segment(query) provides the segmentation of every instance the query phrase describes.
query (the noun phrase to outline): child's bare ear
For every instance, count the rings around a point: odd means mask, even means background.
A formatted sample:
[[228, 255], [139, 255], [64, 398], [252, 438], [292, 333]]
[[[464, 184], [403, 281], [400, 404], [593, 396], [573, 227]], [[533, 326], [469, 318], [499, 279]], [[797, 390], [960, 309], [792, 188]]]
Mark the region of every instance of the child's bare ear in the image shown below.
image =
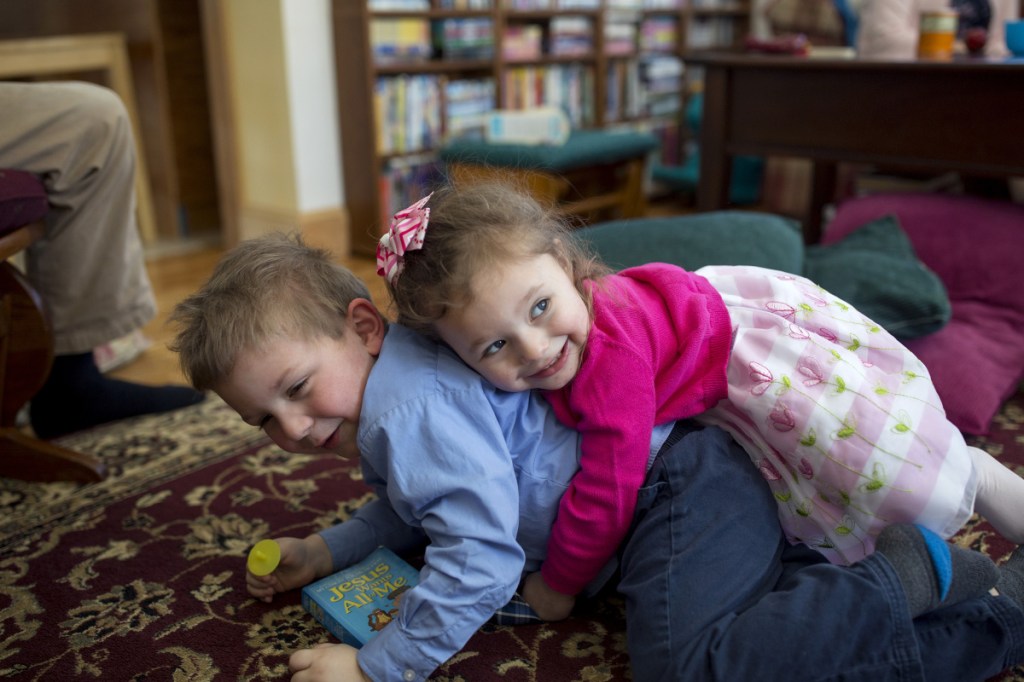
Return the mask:
[[376, 356], [379, 352], [384, 338], [386, 327], [384, 320], [374, 304], [369, 300], [361, 298], [355, 298], [348, 304], [347, 317], [350, 328], [361, 338], [369, 353]]

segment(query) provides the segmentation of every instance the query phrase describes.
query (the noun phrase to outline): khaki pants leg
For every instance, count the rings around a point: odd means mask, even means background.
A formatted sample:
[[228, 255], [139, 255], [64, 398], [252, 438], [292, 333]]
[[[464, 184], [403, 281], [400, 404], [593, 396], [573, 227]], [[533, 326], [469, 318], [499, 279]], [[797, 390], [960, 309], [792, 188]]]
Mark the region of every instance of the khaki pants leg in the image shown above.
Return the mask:
[[109, 89], [85, 83], [25, 83], [0, 82], [0, 166], [37, 173], [45, 184], [51, 205], [44, 237], [28, 250], [26, 258], [27, 276], [48, 307], [54, 327], [57, 354], [83, 353], [139, 328], [156, 314], [155, 300], [146, 270], [135, 214], [134, 178], [135, 162], [131, 125], [120, 99]]

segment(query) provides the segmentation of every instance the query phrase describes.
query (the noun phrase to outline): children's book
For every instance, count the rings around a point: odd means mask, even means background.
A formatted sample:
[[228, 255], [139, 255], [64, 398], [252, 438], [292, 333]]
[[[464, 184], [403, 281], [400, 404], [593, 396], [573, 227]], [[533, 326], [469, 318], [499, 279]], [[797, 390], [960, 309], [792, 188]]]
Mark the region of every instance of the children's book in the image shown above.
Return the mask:
[[418, 580], [418, 571], [387, 548], [380, 547], [361, 561], [309, 585], [302, 589], [302, 605], [311, 615], [341, 641], [359, 649], [397, 616], [403, 593], [415, 586]]

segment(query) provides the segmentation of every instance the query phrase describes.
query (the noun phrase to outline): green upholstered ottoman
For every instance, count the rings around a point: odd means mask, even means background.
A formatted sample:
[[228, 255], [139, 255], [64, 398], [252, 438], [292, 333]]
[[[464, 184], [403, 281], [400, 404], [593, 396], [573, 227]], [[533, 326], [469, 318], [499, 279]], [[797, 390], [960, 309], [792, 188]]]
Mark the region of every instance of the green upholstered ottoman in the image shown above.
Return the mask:
[[440, 151], [439, 157], [445, 165], [448, 176], [455, 184], [488, 180], [510, 180], [523, 186], [539, 200], [556, 205], [561, 213], [580, 217], [589, 222], [600, 217], [636, 217], [644, 215], [646, 204], [643, 188], [648, 155], [659, 146], [658, 138], [646, 133], [581, 130], [572, 132], [564, 145], [537, 145], [491, 144], [483, 141], [460, 139], [450, 143]]

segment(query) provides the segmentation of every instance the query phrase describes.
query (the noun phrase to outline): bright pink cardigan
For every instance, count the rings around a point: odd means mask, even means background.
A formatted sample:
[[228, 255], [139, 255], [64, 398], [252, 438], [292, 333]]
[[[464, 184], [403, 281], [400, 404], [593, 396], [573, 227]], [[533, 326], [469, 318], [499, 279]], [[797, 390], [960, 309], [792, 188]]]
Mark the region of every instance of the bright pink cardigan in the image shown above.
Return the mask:
[[726, 367], [730, 351], [731, 329], [728, 312], [719, 294], [704, 278], [671, 265], [651, 264], [622, 271], [590, 285], [594, 296], [594, 318], [579, 373], [566, 388], [545, 394], [561, 422], [582, 432], [581, 467], [562, 499], [541, 573], [549, 587], [566, 594], [577, 594], [592, 581], [615, 552], [628, 531], [649, 460], [653, 425], [697, 415], [727, 396]]

